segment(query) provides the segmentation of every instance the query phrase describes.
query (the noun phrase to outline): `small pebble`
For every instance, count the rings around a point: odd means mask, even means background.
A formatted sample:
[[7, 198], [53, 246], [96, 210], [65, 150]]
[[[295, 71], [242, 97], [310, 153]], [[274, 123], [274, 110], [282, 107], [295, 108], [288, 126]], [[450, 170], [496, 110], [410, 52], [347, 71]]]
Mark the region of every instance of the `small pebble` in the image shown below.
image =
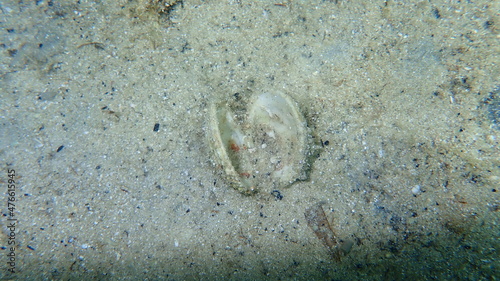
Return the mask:
[[411, 190], [414, 195], [416, 195], [420, 194], [421, 190], [420, 185], [416, 185], [416, 186], [411, 189], [413, 190]]

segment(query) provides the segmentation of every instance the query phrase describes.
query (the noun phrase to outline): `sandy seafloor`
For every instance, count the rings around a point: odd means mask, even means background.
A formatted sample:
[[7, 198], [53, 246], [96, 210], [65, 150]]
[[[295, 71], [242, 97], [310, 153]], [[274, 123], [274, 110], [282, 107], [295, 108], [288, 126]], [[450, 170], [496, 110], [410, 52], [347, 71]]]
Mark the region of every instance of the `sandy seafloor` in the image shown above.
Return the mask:
[[[0, 85], [2, 218], [0, 275], [2, 279], [73, 280], [91, 279], [210, 280], [499, 280], [500, 107], [500, 1], [213, 1], [185, 0], [169, 7], [167, 1], [4, 1], [0, 2]], [[246, 197], [230, 187], [214, 158], [207, 139], [210, 103], [240, 93], [255, 94], [276, 90], [292, 96], [304, 114], [315, 138], [324, 144], [307, 180], [279, 190], [283, 198], [265, 192]], [[354, 243], [349, 253], [338, 263], [304, 220], [304, 210], [321, 202], [337, 239]], [[7, 207], [8, 170], [15, 170], [15, 236], [8, 227], [11, 214]], [[15, 274], [7, 262], [12, 240], [16, 242]]]

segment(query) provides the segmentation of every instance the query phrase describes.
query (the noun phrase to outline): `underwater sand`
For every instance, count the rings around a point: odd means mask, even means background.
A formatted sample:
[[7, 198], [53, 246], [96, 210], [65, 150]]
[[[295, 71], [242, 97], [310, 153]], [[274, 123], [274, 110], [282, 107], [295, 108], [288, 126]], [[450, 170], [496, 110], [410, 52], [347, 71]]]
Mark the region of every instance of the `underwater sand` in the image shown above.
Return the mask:
[[[0, 6], [0, 83], [2, 222], [0, 275], [2, 279], [73, 280], [89, 279], [236, 280], [493, 280], [498, 277], [500, 157], [500, 24], [499, 1], [198, 1], [51, 1], [1, 1]], [[232, 188], [225, 179], [224, 169], [215, 164], [207, 139], [209, 107], [215, 101], [239, 94], [257, 94], [270, 91], [284, 92], [296, 101], [318, 143], [322, 144], [307, 181], [300, 181], [287, 188], [246, 197]], [[338, 260], [329, 247], [335, 247], [329, 229], [344, 254]], [[327, 221], [330, 228], [314, 228], [315, 224]]]

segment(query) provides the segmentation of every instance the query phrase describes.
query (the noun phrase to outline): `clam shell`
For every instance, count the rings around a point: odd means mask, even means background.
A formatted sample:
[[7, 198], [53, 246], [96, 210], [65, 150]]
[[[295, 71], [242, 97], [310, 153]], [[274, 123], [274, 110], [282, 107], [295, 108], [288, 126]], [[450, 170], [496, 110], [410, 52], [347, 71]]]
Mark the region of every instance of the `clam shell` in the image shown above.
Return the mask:
[[247, 97], [235, 97], [221, 102], [213, 103], [210, 108], [209, 133], [209, 140], [213, 153], [214, 163], [224, 170], [226, 181], [235, 189], [246, 194], [252, 194], [258, 191], [270, 192], [274, 190], [289, 186], [298, 180], [306, 180], [308, 176], [310, 150], [308, 126], [295, 101], [285, 94], [281, 93], [262, 93], [251, 95]]

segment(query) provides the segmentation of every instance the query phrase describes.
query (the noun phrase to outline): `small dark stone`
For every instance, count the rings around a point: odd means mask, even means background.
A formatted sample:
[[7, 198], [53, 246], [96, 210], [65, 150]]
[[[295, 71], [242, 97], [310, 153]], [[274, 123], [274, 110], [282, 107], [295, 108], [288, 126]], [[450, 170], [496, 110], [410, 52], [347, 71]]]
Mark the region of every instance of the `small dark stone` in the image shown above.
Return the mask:
[[158, 123], [157, 122], [154, 126], [154, 127], [153, 131], [156, 132], [160, 131], [159, 130], [159, 128], [160, 124]]
[[10, 57], [13, 57], [17, 54], [18, 50], [16, 49], [10, 49], [8, 50], [7, 50]]
[[270, 193], [278, 200], [282, 200], [283, 198], [283, 197], [280, 192], [279, 190], [274, 190]]
[[329, 141], [327, 139], [325, 142], [324, 140], [324, 145], [327, 146], [329, 145]]
[[484, 103], [487, 104], [487, 114], [489, 119], [492, 123], [492, 127], [496, 129], [496, 130], [500, 130], [500, 86], [497, 86], [493, 91], [489, 93], [489, 97], [485, 99]]
[[57, 150], [56, 152], [60, 152], [62, 149], [63, 151], [64, 145], [61, 145]]
[[436, 19], [439, 19], [441, 16], [438, 9], [436, 8], [433, 10], [433, 14]]

